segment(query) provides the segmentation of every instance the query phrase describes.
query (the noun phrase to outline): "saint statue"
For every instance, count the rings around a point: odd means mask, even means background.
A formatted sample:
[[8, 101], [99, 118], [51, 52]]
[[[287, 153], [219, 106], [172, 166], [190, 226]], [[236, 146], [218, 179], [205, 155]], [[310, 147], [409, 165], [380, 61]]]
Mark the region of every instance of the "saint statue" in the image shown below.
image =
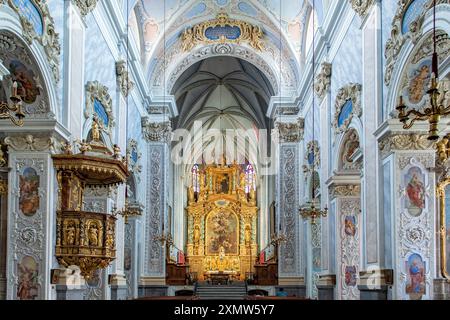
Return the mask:
[[246, 245], [250, 245], [251, 243], [251, 229], [249, 225], [248, 224], [245, 228], [245, 243]]
[[98, 229], [96, 225], [94, 224], [92, 224], [89, 228], [88, 233], [89, 245], [92, 246], [98, 246]]
[[75, 227], [73, 224], [73, 222], [72, 222], [67, 226], [66, 231], [66, 244], [69, 245], [74, 245], [75, 243]]
[[95, 116], [92, 123], [92, 140], [95, 141], [100, 141], [100, 130], [97, 118]]
[[195, 195], [193, 187], [192, 186], [188, 188], [188, 200], [190, 203], [195, 202]]
[[193, 239], [194, 237], [194, 244], [197, 245], [199, 244], [200, 240], [200, 228], [197, 224], [194, 229], [194, 234]]

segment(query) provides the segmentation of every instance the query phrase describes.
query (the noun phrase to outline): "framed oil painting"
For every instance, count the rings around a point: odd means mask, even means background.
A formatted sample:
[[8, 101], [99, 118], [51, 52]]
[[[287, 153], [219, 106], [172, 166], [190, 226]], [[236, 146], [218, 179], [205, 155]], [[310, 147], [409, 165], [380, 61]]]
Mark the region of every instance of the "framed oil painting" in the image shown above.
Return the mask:
[[437, 189], [438, 193], [440, 206], [440, 210], [441, 250], [441, 267], [442, 275], [450, 281], [450, 258], [449, 260], [450, 254], [450, 177], [448, 177], [439, 184]]
[[237, 255], [239, 252], [239, 236], [238, 232], [239, 228], [239, 224], [237, 216], [232, 212], [228, 210], [222, 210], [210, 213], [207, 219], [206, 233], [207, 243], [207, 255], [218, 255], [222, 250], [228, 255]]

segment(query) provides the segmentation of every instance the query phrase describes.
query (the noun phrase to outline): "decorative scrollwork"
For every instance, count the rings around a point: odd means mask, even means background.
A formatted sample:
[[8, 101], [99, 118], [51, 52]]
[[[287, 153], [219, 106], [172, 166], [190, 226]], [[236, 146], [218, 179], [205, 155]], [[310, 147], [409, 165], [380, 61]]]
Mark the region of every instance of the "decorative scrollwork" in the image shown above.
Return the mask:
[[[261, 27], [252, 25], [244, 21], [240, 21], [229, 18], [227, 14], [221, 12], [216, 19], [196, 25], [193, 27], [185, 30], [181, 36], [182, 40], [182, 48], [184, 52], [189, 52], [198, 44], [202, 43], [209, 44], [217, 42], [225, 43], [228, 42], [248, 42], [250, 46], [259, 51], [263, 51], [264, 47], [262, 42], [263, 32]], [[225, 32], [226, 27], [230, 32]]]
[[[348, 129], [353, 118], [361, 117], [362, 115], [361, 99], [362, 87], [360, 84], [350, 83], [339, 90], [336, 98], [335, 105], [335, 114], [333, 124], [337, 134], [345, 132]], [[352, 107], [351, 111], [348, 116], [340, 121], [341, 113], [344, 107], [351, 100]]]

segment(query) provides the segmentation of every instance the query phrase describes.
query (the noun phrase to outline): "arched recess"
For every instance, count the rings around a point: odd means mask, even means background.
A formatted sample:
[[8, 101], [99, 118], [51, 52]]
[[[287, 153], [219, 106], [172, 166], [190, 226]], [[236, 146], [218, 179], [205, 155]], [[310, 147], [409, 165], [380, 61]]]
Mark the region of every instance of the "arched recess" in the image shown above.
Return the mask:
[[[39, 48], [34, 43], [30, 46], [17, 31], [21, 29], [13, 28], [14, 25], [3, 25], [0, 21], [0, 54], [2, 58], [2, 63], [8, 70], [10, 74], [4, 77], [0, 85], [0, 101], [9, 101], [13, 81], [17, 81], [19, 88], [19, 93], [22, 97], [27, 122], [40, 119], [51, 119], [58, 118], [59, 113], [53, 76], [48, 68], [48, 64]], [[3, 13], [0, 12], [0, 20], [1, 22]]]
[[[384, 120], [394, 117], [396, 114], [395, 108], [398, 104], [398, 100], [404, 88], [404, 76], [408, 66], [413, 56], [424, 47], [424, 42], [432, 40], [433, 28], [433, 11], [431, 7], [432, 1], [429, 2], [427, 10], [419, 13], [415, 21], [415, 27], [404, 33], [401, 31], [403, 22], [403, 18], [408, 6], [412, 1], [404, 1], [398, 8], [392, 24], [391, 38], [387, 41], [385, 51], [386, 62], [384, 83], [387, 87], [386, 103], [384, 107]], [[443, 34], [450, 35], [450, 22], [448, 19], [448, 13], [450, 10], [450, 5], [444, 0], [437, 0], [436, 13], [436, 28], [438, 34]], [[448, 54], [445, 54], [443, 49], [440, 53], [439, 52], [443, 47], [441, 46], [437, 52], [440, 56], [439, 66], [441, 78], [450, 72], [450, 59]], [[432, 48], [425, 49], [431, 59]]]
[[343, 133], [338, 146], [335, 175], [331, 178], [330, 192], [331, 206], [336, 210], [331, 215], [334, 219], [331, 224], [336, 226], [336, 230], [335, 239], [330, 239], [331, 246], [335, 240], [336, 250], [336, 298], [344, 300], [359, 300], [360, 294], [358, 289], [359, 279], [359, 274], [361, 266], [361, 240], [363, 224], [361, 210], [361, 171], [363, 162], [360, 141], [360, 137], [357, 130], [351, 126]]

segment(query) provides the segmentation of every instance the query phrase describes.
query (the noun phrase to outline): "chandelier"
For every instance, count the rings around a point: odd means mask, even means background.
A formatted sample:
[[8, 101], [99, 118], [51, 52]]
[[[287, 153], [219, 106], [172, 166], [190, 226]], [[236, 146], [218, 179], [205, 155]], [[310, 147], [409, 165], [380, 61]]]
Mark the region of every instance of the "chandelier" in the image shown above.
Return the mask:
[[24, 126], [24, 121], [25, 115], [22, 109], [22, 98], [18, 94], [18, 86], [17, 82], [13, 82], [12, 89], [12, 95], [10, 98], [12, 105], [6, 102], [0, 102], [0, 119], [9, 119], [17, 126]]
[[316, 208], [315, 202], [316, 202], [314, 198], [311, 203], [311, 207], [307, 208], [303, 208], [299, 210], [301, 215], [304, 219], [308, 219], [309, 218], [311, 220], [311, 224], [316, 224], [317, 220], [321, 217], [327, 217], [328, 213], [328, 208], [326, 208], [322, 210], [320, 208]]
[[142, 216], [144, 209], [144, 207], [140, 204], [136, 202], [131, 202], [127, 200], [125, 200], [125, 207], [121, 210], [116, 213], [120, 215], [124, 218], [124, 223], [128, 224], [129, 218], [132, 217], [138, 217]]
[[395, 108], [399, 112], [398, 117], [403, 124], [403, 129], [409, 129], [418, 121], [429, 121], [429, 135], [428, 139], [434, 141], [439, 139], [438, 126], [441, 118], [450, 115], [450, 105], [446, 106], [444, 104], [445, 99], [439, 100], [440, 93], [438, 89], [439, 80], [438, 65], [437, 43], [436, 38], [436, 0], [434, 0], [433, 7], [433, 37], [434, 47], [432, 59], [432, 71], [430, 88], [427, 92], [431, 104], [422, 111], [411, 109], [407, 111], [407, 107], [404, 103], [403, 96], [400, 96], [399, 105]]

